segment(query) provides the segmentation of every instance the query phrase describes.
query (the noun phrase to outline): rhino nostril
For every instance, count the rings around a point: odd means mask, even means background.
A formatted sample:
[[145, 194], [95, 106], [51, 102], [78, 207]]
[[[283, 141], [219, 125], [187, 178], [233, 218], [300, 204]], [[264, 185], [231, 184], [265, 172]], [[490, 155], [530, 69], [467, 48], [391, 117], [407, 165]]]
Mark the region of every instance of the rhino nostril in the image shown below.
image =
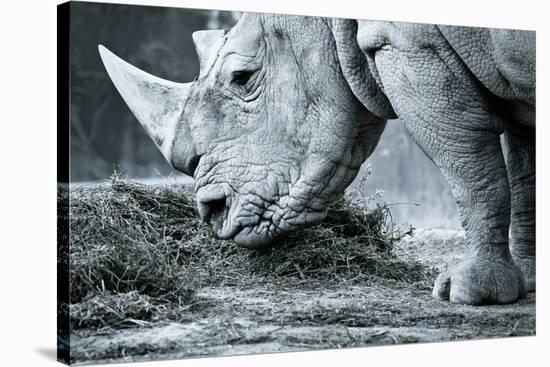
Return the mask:
[[198, 165], [200, 158], [201, 157], [195, 154], [190, 154], [186, 153], [186, 155], [183, 155], [184, 159], [179, 156], [182, 154], [173, 154], [170, 162], [173, 167], [178, 170], [192, 177], [194, 176], [194, 173]]

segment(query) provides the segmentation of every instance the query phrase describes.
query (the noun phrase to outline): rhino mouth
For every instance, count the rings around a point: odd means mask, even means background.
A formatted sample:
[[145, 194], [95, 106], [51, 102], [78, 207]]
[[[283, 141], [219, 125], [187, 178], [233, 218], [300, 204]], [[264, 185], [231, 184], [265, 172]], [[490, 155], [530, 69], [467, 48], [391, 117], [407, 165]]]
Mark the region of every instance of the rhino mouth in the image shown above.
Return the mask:
[[307, 210], [290, 215], [285, 211], [286, 215], [282, 214], [278, 204], [258, 199], [257, 195], [252, 195], [256, 200], [252, 203], [251, 195], [237, 195], [228, 184], [211, 184], [197, 189], [197, 206], [201, 219], [210, 226], [218, 238], [226, 240], [232, 240], [239, 246], [249, 248], [261, 248], [274, 246], [276, 240], [282, 238], [285, 234], [318, 223], [324, 216], [324, 212], [311, 212]]
[[259, 231], [260, 225], [262, 221], [259, 215], [255, 214], [247, 214], [243, 209], [238, 197], [228, 185], [220, 184], [222, 185], [209, 185], [200, 188], [197, 192], [197, 206], [201, 219], [211, 227], [217, 237], [221, 239], [228, 240], [232, 239], [240, 246], [253, 248], [265, 246], [272, 241], [271, 236], [262, 235]]
[[221, 185], [209, 185], [197, 191], [197, 206], [200, 217], [206, 223], [211, 226], [217, 237], [221, 239], [230, 239], [234, 237], [241, 228], [232, 220], [231, 212], [234, 207], [233, 202], [234, 196], [230, 194], [228, 188]]

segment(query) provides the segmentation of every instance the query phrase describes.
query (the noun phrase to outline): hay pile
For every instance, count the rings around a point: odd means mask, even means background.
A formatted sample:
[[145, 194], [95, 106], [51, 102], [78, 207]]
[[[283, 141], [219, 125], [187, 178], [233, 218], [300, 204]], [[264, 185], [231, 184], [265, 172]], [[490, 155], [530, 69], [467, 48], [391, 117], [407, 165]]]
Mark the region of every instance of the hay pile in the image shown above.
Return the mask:
[[404, 237], [412, 234], [413, 228], [403, 232], [393, 227], [388, 206], [378, 206], [369, 210], [347, 198], [343, 198], [331, 205], [324, 221], [320, 224], [289, 236], [278, 246], [266, 251], [260, 256], [255, 256], [251, 264], [255, 271], [276, 276], [299, 277], [303, 279], [332, 280], [352, 280], [363, 281], [374, 277], [402, 281], [418, 281], [424, 277], [424, 268], [415, 262], [406, 262], [396, 257], [393, 252], [394, 245]]
[[204, 228], [198, 225], [197, 213], [189, 195], [169, 188], [156, 187], [152, 188], [128, 181], [116, 175], [112, 179], [111, 186], [91, 188], [83, 187], [71, 189], [69, 213], [70, 243], [70, 286], [72, 303], [79, 301], [90, 292], [97, 294], [109, 291], [120, 293], [135, 291], [155, 297], [174, 298], [185, 298], [191, 294], [194, 289], [193, 277], [180, 257], [186, 257], [185, 250], [182, 241], [195, 236]]
[[239, 248], [233, 242], [216, 239], [206, 225], [199, 220], [190, 188], [170, 186], [145, 186], [114, 174], [110, 183], [98, 186], [71, 188], [69, 209], [70, 249], [70, 304], [87, 303], [71, 309], [71, 318], [75, 317], [75, 326], [109, 324], [109, 321], [93, 319], [94, 312], [104, 308], [122, 294], [131, 294], [132, 303], [140, 310], [110, 306], [109, 317], [119, 321], [134, 318], [136, 312], [142, 315], [150, 310], [142, 305], [136, 294], [160, 304], [169, 303], [181, 306], [193, 303], [195, 290], [199, 287], [215, 285], [249, 285], [259, 281], [281, 282], [299, 284], [305, 281], [311, 286], [312, 282], [357, 282], [381, 278], [397, 281], [416, 282], [426, 279], [427, 270], [417, 262], [397, 258], [392, 251], [394, 244], [413, 230], [402, 232], [393, 228], [388, 207], [384, 206], [369, 210], [344, 198], [329, 208], [327, 217], [323, 223], [291, 235], [272, 249], [260, 251]]

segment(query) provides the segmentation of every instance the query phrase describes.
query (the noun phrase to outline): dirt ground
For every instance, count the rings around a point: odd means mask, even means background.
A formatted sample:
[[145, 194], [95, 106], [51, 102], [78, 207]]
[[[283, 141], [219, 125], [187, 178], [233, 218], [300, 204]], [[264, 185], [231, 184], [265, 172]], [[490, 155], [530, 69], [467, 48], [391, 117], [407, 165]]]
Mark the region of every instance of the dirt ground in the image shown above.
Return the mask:
[[[178, 314], [177, 322], [158, 320], [151, 321], [129, 320], [127, 328], [81, 329], [73, 331], [71, 338], [71, 359], [74, 363], [85, 364], [178, 358], [213, 355], [230, 355], [395, 344], [535, 335], [535, 294], [531, 293], [527, 298], [511, 305], [480, 307], [457, 305], [436, 301], [431, 296], [431, 288], [428, 283], [409, 283], [386, 281], [374, 281], [368, 284], [342, 284], [299, 286], [287, 282], [269, 283], [264, 281], [244, 287], [232, 285], [202, 288], [198, 291], [196, 304]], [[419, 229], [413, 237], [402, 240], [396, 251], [401, 257], [412, 257], [431, 267], [442, 270], [459, 260], [463, 245], [463, 232], [450, 230]]]

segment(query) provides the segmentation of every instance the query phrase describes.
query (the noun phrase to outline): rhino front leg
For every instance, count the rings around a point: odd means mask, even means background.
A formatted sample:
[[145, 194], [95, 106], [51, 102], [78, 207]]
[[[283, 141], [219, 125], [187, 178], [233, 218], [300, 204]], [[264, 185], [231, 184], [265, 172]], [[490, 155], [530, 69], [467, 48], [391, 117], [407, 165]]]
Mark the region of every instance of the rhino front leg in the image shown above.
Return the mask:
[[536, 257], [535, 234], [535, 132], [533, 128], [515, 124], [508, 127], [504, 134], [504, 148], [511, 191], [511, 252], [514, 260], [523, 272], [526, 282], [527, 291], [536, 291]]
[[492, 111], [486, 92], [472, 76], [435, 26], [412, 24], [395, 24], [383, 22], [366, 22], [361, 24], [358, 36], [359, 44], [375, 67], [378, 79], [396, 112], [416, 141], [440, 168], [450, 184], [457, 203], [462, 224], [466, 232], [467, 251], [461, 263], [455, 268], [441, 274], [435, 282], [433, 293], [434, 297], [452, 302], [477, 305], [514, 302], [525, 294], [522, 273], [513, 261], [509, 248], [508, 233], [510, 221], [510, 188], [499, 136], [503, 130], [502, 123]]
[[[525, 296], [525, 282], [522, 271], [518, 267], [511, 256], [508, 237], [510, 222], [510, 189], [498, 134], [484, 131], [476, 132], [456, 130], [448, 131], [437, 135], [434, 139], [446, 141], [447, 147], [417, 137], [417, 141], [428, 151], [427, 146], [436, 147], [444, 152], [442, 157], [435, 154], [431, 155], [439, 166], [449, 182], [456, 200], [462, 224], [466, 232], [467, 251], [461, 263], [455, 268], [440, 274], [434, 285], [433, 296], [438, 299], [474, 305], [511, 303]], [[431, 133], [413, 124], [410, 128], [415, 136]], [[459, 139], [447, 137], [456, 133], [461, 134]]]

